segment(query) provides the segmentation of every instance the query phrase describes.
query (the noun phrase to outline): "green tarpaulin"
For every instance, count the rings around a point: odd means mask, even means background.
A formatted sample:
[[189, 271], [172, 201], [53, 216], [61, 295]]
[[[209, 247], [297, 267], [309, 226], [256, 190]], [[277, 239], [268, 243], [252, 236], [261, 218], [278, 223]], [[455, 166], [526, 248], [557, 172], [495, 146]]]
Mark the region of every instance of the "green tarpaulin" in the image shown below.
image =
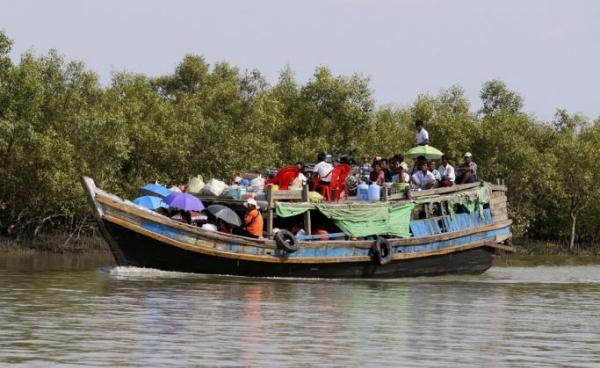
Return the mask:
[[276, 215], [283, 217], [288, 217], [302, 214], [308, 210], [316, 208], [327, 217], [333, 220], [338, 227], [347, 235], [353, 237], [362, 237], [374, 235], [393, 235], [403, 237], [410, 237], [409, 225], [411, 217], [411, 212], [415, 205], [413, 203], [401, 204], [395, 204], [387, 202], [372, 204], [354, 204], [340, 205], [314, 204], [302, 203], [276, 203]]
[[490, 194], [490, 186], [486, 184], [478, 189], [474, 192], [460, 193], [448, 200], [448, 210], [451, 217], [455, 215], [454, 211], [455, 207], [454, 205], [459, 204], [464, 206], [469, 213], [472, 213], [478, 210], [482, 219], [483, 217], [483, 205], [489, 202]]
[[311, 209], [315, 209], [314, 205], [310, 203], [296, 203], [278, 202], [275, 206], [275, 212], [277, 216], [282, 217], [289, 217], [296, 216], [302, 214]]
[[283, 217], [289, 217], [302, 214], [309, 210], [317, 209], [328, 218], [334, 221], [337, 226], [347, 235], [353, 237], [362, 237], [374, 235], [393, 235], [403, 237], [410, 237], [409, 225], [413, 208], [418, 204], [438, 202], [444, 200], [448, 200], [448, 208], [450, 216], [454, 216], [454, 205], [459, 204], [464, 206], [470, 214], [478, 210], [483, 219], [483, 205], [489, 201], [491, 191], [489, 185], [485, 184], [484, 186], [468, 191], [449, 196], [416, 199], [408, 203], [401, 204], [392, 202], [338, 204], [286, 203], [276, 203], [275, 209], [278, 216]]

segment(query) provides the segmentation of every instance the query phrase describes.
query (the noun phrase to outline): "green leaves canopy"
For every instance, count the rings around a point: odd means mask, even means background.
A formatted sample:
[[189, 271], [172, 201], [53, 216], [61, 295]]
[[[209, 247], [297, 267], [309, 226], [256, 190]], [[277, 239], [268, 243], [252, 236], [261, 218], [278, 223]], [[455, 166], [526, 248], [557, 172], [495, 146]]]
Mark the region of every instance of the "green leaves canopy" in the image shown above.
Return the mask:
[[89, 212], [78, 182], [79, 175], [91, 175], [103, 188], [133, 198], [138, 187], [153, 180], [169, 184], [184, 181], [197, 174], [225, 179], [244, 171], [291, 164], [299, 160], [314, 161], [317, 152], [327, 150], [339, 154], [351, 151], [355, 157], [381, 155], [388, 157], [408, 150], [414, 143], [414, 119], [424, 119], [433, 146], [459, 161], [465, 151], [473, 152], [482, 177], [491, 181], [501, 177], [509, 187], [510, 209], [517, 233], [545, 238], [568, 239], [573, 212], [578, 214], [576, 232], [581, 240], [596, 241], [600, 235], [596, 220], [600, 214], [597, 161], [600, 144], [600, 124], [559, 109], [554, 122], [541, 122], [522, 112], [523, 99], [499, 80], [486, 82], [481, 91], [482, 107], [478, 113], [472, 113], [470, 104], [460, 86], [452, 86], [436, 95], [418, 95], [411, 106], [383, 106], [376, 108], [368, 78], [360, 75], [338, 76], [325, 67], [318, 67], [312, 77], [303, 84], [297, 82], [292, 71], [285, 67], [275, 85], [270, 85], [258, 70], [243, 71], [224, 62], [209, 65], [201, 56], [186, 55], [172, 74], [156, 77], [127, 73], [115, 73], [109, 86], [100, 85], [97, 75], [79, 62], [67, 62], [55, 50], [39, 57], [29, 51], [15, 64], [9, 57], [12, 41], [0, 31], [0, 233], [29, 234], [42, 223], [52, 221], [59, 227], [71, 227], [73, 219], [85, 217]]

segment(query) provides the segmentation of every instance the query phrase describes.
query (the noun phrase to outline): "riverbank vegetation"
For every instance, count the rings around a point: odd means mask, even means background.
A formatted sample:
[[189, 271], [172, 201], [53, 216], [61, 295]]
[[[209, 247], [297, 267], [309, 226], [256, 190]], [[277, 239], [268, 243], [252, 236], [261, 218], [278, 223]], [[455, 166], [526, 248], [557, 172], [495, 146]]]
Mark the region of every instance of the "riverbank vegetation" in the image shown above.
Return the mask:
[[458, 160], [466, 150], [473, 152], [481, 178], [491, 181], [501, 178], [509, 188], [510, 216], [514, 221], [514, 235], [567, 244], [572, 251], [600, 241], [600, 198], [598, 160], [600, 149], [600, 122], [558, 108], [553, 121], [541, 121], [523, 112], [523, 99], [499, 80], [484, 82], [480, 95], [481, 100], [471, 105], [460, 86], [451, 86], [435, 95], [419, 94], [410, 106], [376, 106], [367, 78], [360, 75], [336, 76], [326, 67], [317, 67], [313, 76], [305, 83], [299, 83], [289, 68], [284, 69], [275, 83], [270, 85], [259, 71], [243, 71], [225, 62], [209, 65], [201, 56], [189, 55], [184, 57], [172, 74], [155, 78], [131, 72], [115, 72], [109, 85], [101, 85], [96, 73], [87, 69], [82, 62], [66, 61], [56, 50], [42, 56], [29, 51], [16, 60], [9, 58], [12, 42], [4, 33], [0, 33], [0, 234], [16, 238], [33, 238], [55, 230], [89, 235], [90, 213], [78, 180], [81, 175], [92, 176], [102, 188], [129, 198], [134, 197], [137, 188], [150, 181], [184, 182], [192, 175], [201, 174], [205, 177], [228, 178], [239, 172], [286, 165], [301, 160], [312, 161], [318, 151], [351, 152], [356, 157], [375, 154], [389, 156], [409, 149], [414, 140], [414, 119], [424, 120], [433, 145]]

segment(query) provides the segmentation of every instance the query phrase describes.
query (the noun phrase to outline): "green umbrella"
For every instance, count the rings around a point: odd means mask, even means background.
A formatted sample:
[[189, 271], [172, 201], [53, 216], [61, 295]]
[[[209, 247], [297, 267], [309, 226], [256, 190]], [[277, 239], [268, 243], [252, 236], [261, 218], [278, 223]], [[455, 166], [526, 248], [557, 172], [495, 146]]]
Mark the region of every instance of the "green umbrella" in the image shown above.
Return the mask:
[[407, 153], [406, 151], [405, 157], [411, 158], [413, 159], [420, 156], [425, 156], [428, 160], [435, 159], [440, 159], [443, 153], [434, 147], [427, 145], [418, 146], [411, 148]]

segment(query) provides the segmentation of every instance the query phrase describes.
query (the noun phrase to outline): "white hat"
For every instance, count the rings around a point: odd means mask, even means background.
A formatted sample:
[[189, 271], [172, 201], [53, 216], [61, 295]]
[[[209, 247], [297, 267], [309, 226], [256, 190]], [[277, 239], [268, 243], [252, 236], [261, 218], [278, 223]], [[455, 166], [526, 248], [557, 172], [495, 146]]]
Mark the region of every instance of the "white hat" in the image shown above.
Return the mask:
[[399, 165], [404, 169], [402, 170], [407, 171], [408, 169], [408, 165], [404, 162], [403, 162]]
[[472, 157], [472, 153], [468, 152], [467, 151], [464, 155], [464, 157]]
[[258, 208], [258, 204], [256, 200], [252, 198], [248, 198], [244, 204], [245, 207], [250, 207], [251, 205], [257, 208]]

